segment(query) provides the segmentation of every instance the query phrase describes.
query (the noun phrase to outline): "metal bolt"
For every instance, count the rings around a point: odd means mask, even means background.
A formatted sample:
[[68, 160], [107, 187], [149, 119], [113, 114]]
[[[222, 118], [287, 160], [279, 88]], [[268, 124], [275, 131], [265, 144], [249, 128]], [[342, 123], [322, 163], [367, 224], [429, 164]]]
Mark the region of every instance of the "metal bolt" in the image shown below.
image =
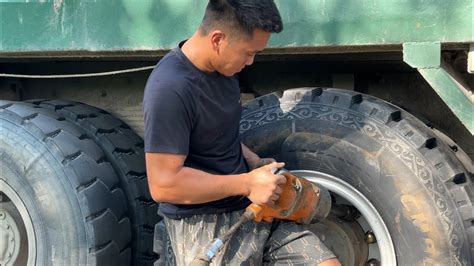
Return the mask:
[[376, 259], [373, 258], [371, 259], [366, 262], [366, 266], [378, 266], [380, 265], [380, 261], [379, 261]]
[[6, 216], [4, 212], [0, 211], [0, 219], [3, 220], [4, 220]]
[[369, 230], [369, 231], [366, 232], [365, 239], [366, 243], [371, 244], [372, 244], [377, 242], [376, 238], [373, 232]]
[[9, 238], [10, 242], [14, 242], [14, 237], [11, 237]]

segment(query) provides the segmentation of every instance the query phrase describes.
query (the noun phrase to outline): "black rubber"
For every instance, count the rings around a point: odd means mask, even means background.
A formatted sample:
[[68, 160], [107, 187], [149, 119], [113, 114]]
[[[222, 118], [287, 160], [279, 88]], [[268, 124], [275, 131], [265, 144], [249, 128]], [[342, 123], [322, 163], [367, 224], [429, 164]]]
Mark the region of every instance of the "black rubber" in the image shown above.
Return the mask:
[[123, 122], [107, 112], [103, 110], [84, 104], [75, 102], [58, 100], [36, 100], [30, 102], [36, 105], [52, 110], [72, 123], [80, 127], [86, 132], [87, 136], [102, 148], [108, 161], [110, 161], [116, 172], [119, 178], [119, 185], [124, 191], [127, 201], [132, 228], [132, 260], [134, 265], [152, 265], [158, 257], [153, 251], [153, 237], [155, 224], [162, 219], [157, 215], [157, 204], [151, 198], [148, 187], [145, 164], [143, 142], [141, 138]]
[[82, 130], [49, 110], [18, 102], [0, 101], [0, 178], [18, 194], [32, 220], [36, 240], [37, 256], [36, 265], [129, 265], [131, 258], [131, 246], [130, 221], [127, 215], [127, 207], [125, 195], [118, 185], [118, 177], [102, 151]]
[[302, 88], [267, 95], [254, 99], [244, 107], [240, 127], [242, 141], [262, 157], [273, 157], [286, 163], [286, 168], [324, 172], [343, 179], [365, 195], [374, 205], [382, 216], [390, 232], [395, 248], [399, 265], [472, 265], [474, 261], [474, 230], [473, 177], [456, 158], [444, 141], [439, 141], [433, 131], [417, 119], [401, 109], [382, 100], [355, 92], [334, 89]]
[[156, 224], [155, 228], [154, 239], [154, 252], [159, 255], [159, 259], [155, 261], [154, 266], [172, 266], [176, 265], [170, 239], [167, 233], [166, 228], [164, 221], [160, 221], [160, 222]]

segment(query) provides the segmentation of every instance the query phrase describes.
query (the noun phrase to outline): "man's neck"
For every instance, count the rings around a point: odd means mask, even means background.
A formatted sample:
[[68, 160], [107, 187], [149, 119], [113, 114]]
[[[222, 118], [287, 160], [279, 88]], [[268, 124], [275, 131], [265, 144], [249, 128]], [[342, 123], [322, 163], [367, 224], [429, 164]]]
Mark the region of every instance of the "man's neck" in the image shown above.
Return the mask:
[[215, 69], [212, 65], [208, 55], [210, 53], [206, 49], [205, 42], [206, 40], [204, 38], [200, 37], [198, 32], [197, 32], [182, 45], [181, 49], [183, 53], [191, 62], [195, 67], [202, 71], [207, 73], [211, 73], [215, 71]]

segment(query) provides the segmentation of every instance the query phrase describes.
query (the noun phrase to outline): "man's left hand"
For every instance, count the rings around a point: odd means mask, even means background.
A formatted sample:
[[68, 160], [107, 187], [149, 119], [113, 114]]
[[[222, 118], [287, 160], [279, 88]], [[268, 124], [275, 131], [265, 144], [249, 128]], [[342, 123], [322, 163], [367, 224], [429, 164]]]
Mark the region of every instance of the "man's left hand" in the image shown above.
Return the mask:
[[258, 159], [252, 162], [248, 162], [249, 166], [251, 169], [252, 170], [258, 168], [262, 166], [267, 165], [273, 162], [275, 162], [277, 161], [273, 158], [262, 158], [258, 157]]
[[277, 161], [273, 158], [260, 158], [257, 154], [250, 150], [247, 146], [242, 143], [241, 143], [243, 154], [244, 157], [246, 161], [250, 168], [250, 172], [252, 170], [271, 163]]

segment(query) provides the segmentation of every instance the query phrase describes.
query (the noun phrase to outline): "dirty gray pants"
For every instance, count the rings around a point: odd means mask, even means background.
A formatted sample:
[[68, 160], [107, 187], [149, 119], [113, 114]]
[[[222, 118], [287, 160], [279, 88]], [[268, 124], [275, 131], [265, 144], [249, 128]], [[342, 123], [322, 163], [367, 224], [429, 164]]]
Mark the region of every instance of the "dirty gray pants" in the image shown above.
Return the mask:
[[[271, 224], [264, 222], [257, 223], [250, 221], [241, 226], [225, 245], [219, 254], [213, 260], [211, 265], [315, 265], [331, 258], [335, 258], [332, 252], [312, 233], [300, 225], [290, 222], [275, 222]], [[206, 215], [197, 215], [187, 218], [176, 220], [164, 218], [166, 226], [171, 242], [177, 266], [188, 265], [194, 259], [197, 254], [201, 254], [215, 238], [221, 237], [242, 215], [243, 210], [229, 213]]]

